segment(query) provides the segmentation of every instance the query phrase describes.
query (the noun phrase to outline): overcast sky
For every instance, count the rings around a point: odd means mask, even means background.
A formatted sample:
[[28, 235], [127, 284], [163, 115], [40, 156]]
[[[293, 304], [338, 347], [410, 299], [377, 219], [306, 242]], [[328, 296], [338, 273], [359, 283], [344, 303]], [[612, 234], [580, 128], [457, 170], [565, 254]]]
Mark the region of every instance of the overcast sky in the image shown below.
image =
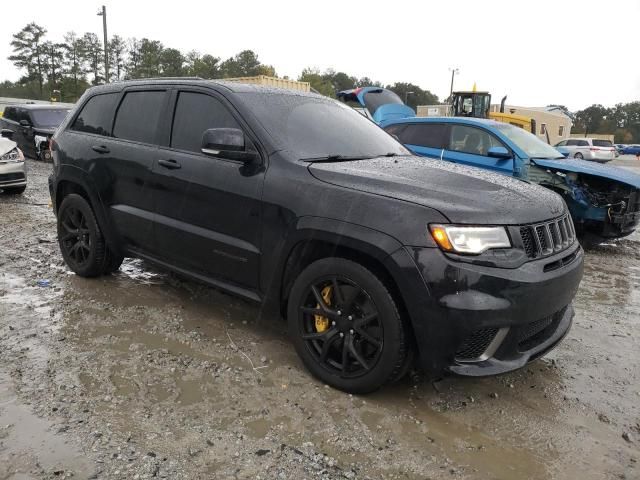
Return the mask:
[[[458, 67], [460, 72], [455, 81], [455, 89], [470, 89], [476, 81], [478, 89], [489, 90], [497, 102], [506, 93], [510, 104], [529, 106], [563, 104], [575, 111], [596, 102], [607, 106], [640, 99], [640, 0], [579, 1], [546, 0], [522, 1], [475, 0], [356, 2], [326, 0], [318, 2], [258, 0], [164, 2], [141, 0], [106, 0], [109, 35], [154, 39], [185, 52], [193, 49], [226, 58], [244, 49], [256, 50], [262, 62], [274, 66], [278, 74], [296, 78], [304, 67], [329, 68], [390, 83], [398, 81], [412, 82], [444, 98], [449, 94], [450, 67]], [[48, 29], [49, 40], [62, 41], [63, 33], [93, 31], [102, 38], [102, 18], [95, 15], [103, 2], [56, 0], [30, 0], [3, 8], [0, 35], [0, 79], [18, 80], [20, 73], [9, 61], [11, 36], [32, 20]]]

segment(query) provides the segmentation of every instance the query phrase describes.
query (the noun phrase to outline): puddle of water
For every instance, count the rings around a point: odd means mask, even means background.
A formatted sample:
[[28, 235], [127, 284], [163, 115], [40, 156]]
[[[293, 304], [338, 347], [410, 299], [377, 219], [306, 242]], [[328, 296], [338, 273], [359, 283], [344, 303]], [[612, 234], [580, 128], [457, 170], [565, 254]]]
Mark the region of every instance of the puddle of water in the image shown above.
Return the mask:
[[94, 470], [93, 465], [81, 451], [68, 443], [63, 436], [52, 433], [52, 425], [46, 421], [32, 414], [27, 406], [21, 405], [11, 390], [11, 380], [5, 372], [0, 371], [0, 424], [2, 432], [2, 442], [3, 448], [0, 452], [0, 476], [13, 479], [30, 478], [29, 473], [37, 465], [41, 466], [45, 471], [74, 471], [76, 478], [88, 478]]

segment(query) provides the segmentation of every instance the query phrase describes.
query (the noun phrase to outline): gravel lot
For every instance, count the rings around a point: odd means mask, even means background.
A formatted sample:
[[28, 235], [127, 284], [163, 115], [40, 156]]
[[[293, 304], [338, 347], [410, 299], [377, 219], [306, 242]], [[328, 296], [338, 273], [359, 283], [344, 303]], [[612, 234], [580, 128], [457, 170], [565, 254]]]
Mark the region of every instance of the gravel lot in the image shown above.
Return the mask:
[[[432, 478], [493, 479], [567, 479], [640, 478], [640, 235], [587, 249], [585, 277], [577, 296], [575, 324], [565, 341], [550, 355], [513, 374], [483, 379], [446, 378], [435, 382], [415, 373], [392, 387], [365, 397], [347, 395], [322, 385], [307, 374], [287, 340], [282, 323], [241, 300], [157, 270], [138, 260], [127, 260], [118, 274], [93, 280], [78, 278], [66, 269], [59, 253], [46, 184], [51, 165], [29, 161], [29, 187], [23, 196], [0, 196], [0, 480], [54, 478], [140, 479], [145, 478], [193, 479], [259, 478], [264, 479], [423, 479]], [[634, 157], [614, 162], [640, 172]]]

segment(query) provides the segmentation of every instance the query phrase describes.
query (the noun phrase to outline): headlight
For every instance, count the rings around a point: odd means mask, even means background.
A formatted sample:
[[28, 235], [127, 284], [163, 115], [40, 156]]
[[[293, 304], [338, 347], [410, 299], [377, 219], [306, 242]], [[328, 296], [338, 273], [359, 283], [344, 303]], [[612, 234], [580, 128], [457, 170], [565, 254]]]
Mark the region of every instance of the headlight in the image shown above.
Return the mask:
[[7, 162], [23, 162], [24, 160], [24, 156], [22, 152], [19, 148], [16, 147], [8, 152], [1, 156], [0, 157], [0, 161]]
[[448, 225], [430, 225], [431, 234], [435, 241], [443, 250], [452, 252], [472, 254], [479, 254], [489, 249], [496, 248], [508, 248], [512, 246], [505, 227], [479, 227]]

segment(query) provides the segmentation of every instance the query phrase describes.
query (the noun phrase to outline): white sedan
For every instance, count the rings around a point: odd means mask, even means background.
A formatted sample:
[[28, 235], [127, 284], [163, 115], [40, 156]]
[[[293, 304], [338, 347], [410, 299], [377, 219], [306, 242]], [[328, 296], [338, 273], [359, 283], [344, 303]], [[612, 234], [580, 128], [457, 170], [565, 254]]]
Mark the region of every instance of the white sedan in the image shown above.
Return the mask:
[[16, 143], [3, 135], [0, 138], [0, 189], [3, 193], [12, 194], [21, 194], [26, 189], [27, 181], [27, 174], [25, 160], [22, 151], [18, 148]]

